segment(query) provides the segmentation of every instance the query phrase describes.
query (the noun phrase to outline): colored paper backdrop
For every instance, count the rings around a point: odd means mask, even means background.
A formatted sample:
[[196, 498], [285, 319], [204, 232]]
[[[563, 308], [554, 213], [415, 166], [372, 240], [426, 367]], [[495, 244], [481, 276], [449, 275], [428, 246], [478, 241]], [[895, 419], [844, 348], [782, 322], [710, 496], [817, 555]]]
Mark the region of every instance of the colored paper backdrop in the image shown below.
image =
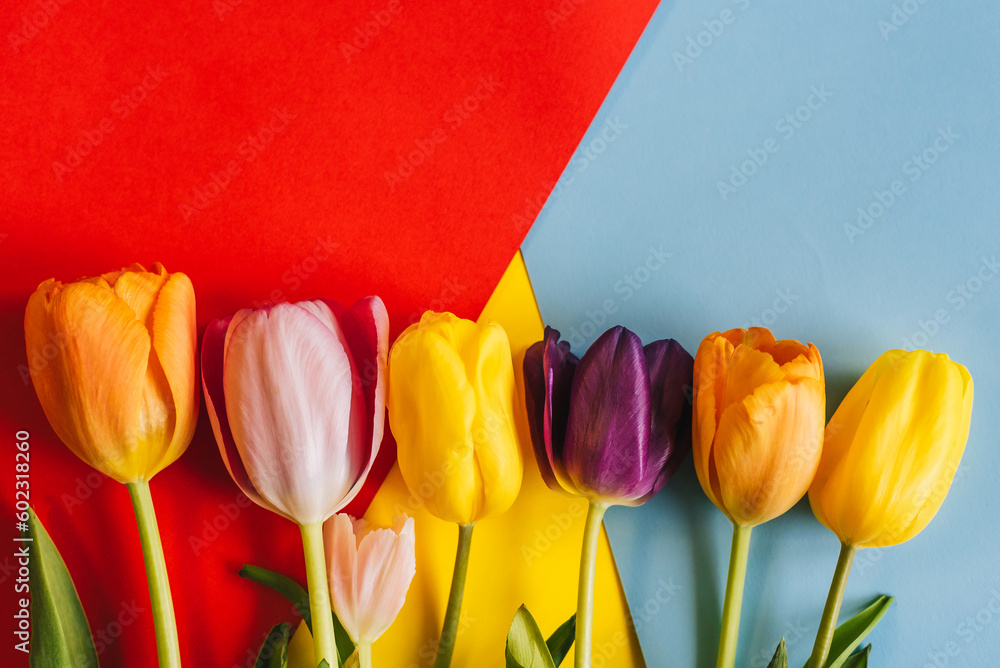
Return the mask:
[[[99, 0], [15, 1], [0, 8], [4, 42], [0, 54], [0, 261], [0, 430], [10, 442], [21, 429], [31, 432], [32, 502], [65, 556], [102, 649], [102, 665], [143, 665], [154, 652], [154, 636], [137, 536], [125, 489], [92, 472], [57, 442], [39, 407], [26, 372], [46, 359], [25, 359], [22, 322], [28, 294], [49, 276], [68, 281], [141, 261], [190, 274], [198, 296], [199, 324], [254, 303], [326, 296], [348, 302], [373, 292], [385, 298], [395, 333], [429, 307], [477, 317], [654, 10], [654, 2], [439, 3], [402, 0], [332, 3], [303, 0], [272, 7], [249, 0], [206, 0], [124, 6]], [[152, 482], [179, 619], [182, 655], [187, 665], [246, 666], [276, 617], [288, 613], [286, 604], [234, 575], [247, 560], [302, 576], [301, 550], [295, 526], [250, 505], [236, 493], [204, 419], [189, 452]], [[12, 620], [17, 562], [11, 552], [0, 554], [0, 611]], [[13, 459], [2, 476], [4, 536], [13, 537]], [[24, 658], [3, 643], [0, 656], [21, 666]], [[393, 462], [388, 442], [381, 473]]]
[[[813, 341], [824, 356], [831, 412], [869, 363], [884, 350], [897, 347], [942, 350], [969, 367], [977, 386], [970, 441], [950, 494], [935, 521], [916, 539], [895, 548], [861, 552], [848, 585], [844, 613], [853, 613], [875, 593], [895, 594], [899, 600], [873, 635], [873, 666], [991, 666], [1000, 663], [1000, 533], [996, 517], [1000, 373], [994, 349], [1000, 318], [1000, 189], [1000, 133], [994, 113], [1000, 105], [1000, 10], [995, 3], [857, 2], [826, 4], [718, 0], [663, 2], [522, 248], [544, 321], [561, 330], [579, 352], [611, 324], [625, 324], [648, 340], [673, 336], [692, 352], [710, 331], [749, 325], [769, 326], [780, 337]], [[731, 534], [729, 522], [704, 498], [689, 462], [659, 496], [641, 509], [611, 509], [606, 523], [647, 664], [666, 667], [714, 663]], [[837, 556], [838, 542], [802, 505], [753, 533], [738, 665], [763, 668], [783, 635], [798, 666], [808, 657]], [[666, 583], [669, 593], [658, 596], [657, 583]]]
[[[545, 486], [534, 459], [523, 401], [522, 363], [525, 350], [542, 337], [543, 327], [520, 252], [514, 259], [479, 319], [501, 323], [509, 336], [520, 397], [515, 416], [525, 461], [523, 488], [511, 509], [502, 515], [483, 519], [474, 531], [467, 584], [453, 666], [503, 667], [506, 636], [515, 611], [522, 604], [526, 604], [546, 637], [575, 612], [580, 555], [587, 505], [583, 500], [552, 491]], [[452, 575], [457, 537], [457, 527], [436, 518], [423, 509], [428, 487], [409, 492], [397, 468], [393, 469], [365, 517], [376, 526], [390, 526], [393, 517], [401, 512], [416, 518], [418, 571], [399, 619], [374, 647], [373, 664], [387, 668], [407, 668], [433, 658]], [[644, 666], [606, 537], [602, 534], [598, 555], [595, 598], [594, 645], [609, 648], [603, 667], [628, 668]], [[571, 665], [572, 651], [562, 665]]]

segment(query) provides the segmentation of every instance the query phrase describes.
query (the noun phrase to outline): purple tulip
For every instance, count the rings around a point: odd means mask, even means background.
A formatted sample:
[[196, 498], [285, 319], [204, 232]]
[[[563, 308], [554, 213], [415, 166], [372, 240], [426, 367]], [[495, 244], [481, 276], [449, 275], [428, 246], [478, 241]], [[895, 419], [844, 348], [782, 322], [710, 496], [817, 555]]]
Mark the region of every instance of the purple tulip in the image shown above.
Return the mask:
[[531, 434], [539, 469], [548, 487], [607, 505], [640, 506], [663, 487], [691, 449], [691, 411], [684, 390], [692, 384], [693, 358], [676, 340], [658, 340], [644, 347], [636, 334], [620, 326], [607, 330], [580, 359], [571, 353], [569, 343], [559, 341], [559, 332], [546, 326], [544, 339], [530, 347], [524, 359], [525, 391]]

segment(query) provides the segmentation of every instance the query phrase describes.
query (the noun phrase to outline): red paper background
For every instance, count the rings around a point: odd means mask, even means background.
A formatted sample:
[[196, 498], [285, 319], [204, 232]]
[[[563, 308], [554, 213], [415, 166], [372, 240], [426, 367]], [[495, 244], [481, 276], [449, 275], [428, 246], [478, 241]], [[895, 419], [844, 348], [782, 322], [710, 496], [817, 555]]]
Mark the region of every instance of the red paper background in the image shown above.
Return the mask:
[[[0, 236], [0, 432], [2, 439], [3, 536], [13, 537], [14, 433], [23, 428], [31, 433], [32, 501], [63, 553], [99, 642], [103, 666], [154, 666], [155, 644], [135, 523], [125, 488], [94, 473], [57, 442], [24, 375], [23, 310], [29, 293], [45, 278], [69, 280], [139, 262], [159, 261], [192, 277], [198, 297], [199, 325], [256, 301], [332, 297], [347, 303], [372, 292], [384, 297], [396, 333], [427, 307], [476, 317], [582, 136], [656, 6], [652, 0], [543, 0], [539, 3], [411, 0], [265, 3], [254, 0], [215, 0], [126, 4], [81, 0], [13, 0], [0, 9]], [[235, 576], [244, 561], [281, 570], [304, 580], [299, 536], [293, 525], [254, 506], [225, 518], [237, 498], [204, 419], [187, 454], [151, 482], [170, 573], [186, 666], [252, 666], [252, 656], [272, 624], [293, 617], [283, 599]], [[28, 665], [12, 648], [16, 566], [12, 542], [0, 551], [0, 592], [4, 665]], [[208, 543], [196, 557], [192, 536]], [[205, 522], [226, 527], [215, 538]], [[400, 159], [417, 166], [399, 173]]]

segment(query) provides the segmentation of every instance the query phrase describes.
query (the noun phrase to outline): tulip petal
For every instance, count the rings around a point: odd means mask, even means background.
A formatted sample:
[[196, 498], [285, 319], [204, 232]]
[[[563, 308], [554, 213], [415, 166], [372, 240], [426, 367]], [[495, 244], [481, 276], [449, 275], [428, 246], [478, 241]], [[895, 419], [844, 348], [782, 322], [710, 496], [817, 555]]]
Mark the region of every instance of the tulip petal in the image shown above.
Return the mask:
[[[901, 543], [915, 535], [931, 518], [943, 499], [955, 470], [947, 470], [961, 455], [967, 434], [966, 402], [967, 377], [944, 355], [935, 355], [923, 350], [903, 355], [897, 353], [879, 361], [879, 371], [853, 440], [866, 447], [848, 447], [833, 464], [826, 478], [826, 485], [840, 493], [830, 495], [828, 504], [820, 504], [826, 524], [845, 541], [860, 547], [886, 546]], [[866, 499], [864, 503], [844, 503], [843, 498]], [[919, 513], [922, 523], [916, 522]]]
[[203, 339], [201, 354], [201, 369], [203, 390], [209, 417], [224, 464], [234, 481], [244, 494], [257, 504], [276, 513], [280, 512], [261, 496], [254, 486], [244, 466], [234, 439], [228, 417], [223, 382], [224, 372], [225, 344], [234, 316], [215, 320], [207, 326]]
[[764, 385], [781, 382], [786, 378], [780, 366], [769, 353], [763, 352], [747, 346], [737, 346], [733, 352], [730, 360], [723, 404], [723, 414], [730, 406], [741, 402], [758, 388]]
[[525, 388], [525, 397], [534, 451], [541, 475], [551, 490], [575, 493], [575, 487], [563, 467], [563, 453], [573, 379], [579, 359], [571, 353], [569, 342], [559, 342], [559, 331], [546, 326], [543, 340], [532, 345], [526, 352], [523, 364]]
[[189, 278], [182, 273], [173, 273], [159, 291], [152, 318], [152, 342], [155, 356], [159, 362], [169, 389], [173, 411], [173, 431], [168, 447], [158, 455], [158, 462], [151, 470], [150, 477], [174, 461], [185, 451], [193, 436], [197, 420], [198, 400], [195, 363], [197, 346], [194, 290]]
[[338, 513], [332, 516], [326, 523], [324, 527], [327, 559], [329, 563], [329, 578], [331, 599], [336, 615], [352, 639], [357, 642], [359, 635], [360, 625], [359, 621], [360, 615], [356, 586], [358, 574], [358, 566], [357, 562], [358, 550], [352, 519], [347, 515]]
[[866, 410], [877, 379], [883, 370], [893, 364], [906, 353], [901, 350], [893, 350], [885, 353], [871, 365], [849, 391], [836, 410], [826, 427], [821, 461], [811, 486], [810, 497], [810, 504], [818, 520], [832, 530], [836, 531], [831, 524], [832, 518], [827, 518], [824, 505], [812, 490], [824, 489], [839, 461], [843, 458], [854, 441], [857, 429]]
[[970, 430], [974, 390], [972, 378], [967, 369], [962, 364], [954, 364], [962, 378], [963, 386], [962, 407], [954, 443], [942, 442], [939, 446], [946, 449], [948, 453], [931, 487], [931, 492], [912, 521], [903, 532], [908, 539], [914, 536], [925, 528], [941, 507], [958, 470]]
[[[140, 440], [148, 434], [139, 422], [150, 350], [149, 333], [128, 305], [102, 283], [78, 282], [63, 287], [51, 280], [42, 284], [29, 300], [25, 318], [25, 332], [29, 365], [33, 382], [41, 404], [57, 435], [76, 455], [95, 468], [123, 483], [139, 481], [144, 473]], [[151, 415], [144, 426], [154, 432], [164, 430], [166, 425], [152, 423]]]
[[359, 640], [374, 642], [388, 629], [404, 605], [407, 592], [415, 573], [415, 551], [414, 522], [411, 517], [400, 527], [397, 521], [397, 529], [377, 529], [363, 536], [358, 547], [356, 590], [359, 602], [363, 602], [363, 613], [359, 618]]
[[302, 525], [320, 521], [339, 509], [361, 466], [362, 453], [351, 450], [348, 437], [352, 419], [352, 398], [354, 387], [352, 367], [339, 326], [332, 332], [328, 324], [299, 305], [278, 304], [269, 311], [255, 310], [229, 329], [222, 380], [235, 443], [254, 487], [283, 515]]
[[646, 463], [646, 471], [659, 473], [653, 481], [651, 490], [635, 501], [635, 506], [643, 503], [660, 490], [677, 470], [691, 448], [691, 406], [685, 394], [692, 382], [694, 359], [676, 340], [657, 340], [645, 346], [644, 350], [650, 383], [651, 423], [649, 446]]
[[151, 330], [153, 326], [153, 314], [158, 295], [168, 279], [167, 271], [157, 263], [154, 267], [155, 272], [136, 270], [119, 272], [113, 283], [109, 283], [115, 294], [131, 308], [137, 320]]
[[516, 392], [511, 353], [505, 330], [495, 322], [478, 328], [477, 356], [475, 366], [465, 366], [478, 399], [471, 432], [476, 463], [484, 484], [483, 504], [478, 511], [480, 517], [505, 512], [514, 501], [520, 489], [523, 476], [522, 454], [514, 430], [513, 408]]
[[825, 390], [822, 382], [812, 379], [802, 379], [794, 382], [784, 381], [762, 385], [740, 401], [727, 408], [720, 422], [712, 455], [718, 475], [722, 503], [719, 507], [738, 525], [755, 526], [783, 514], [802, 498], [813, 479], [820, 458], [825, 414]]
[[695, 357], [693, 372], [693, 392], [692, 449], [697, 477], [705, 493], [716, 506], [721, 507], [723, 498], [712, 452], [712, 448], [725, 405], [724, 400], [730, 361], [735, 345], [729, 337], [732, 330], [725, 335], [717, 332], [707, 336], [701, 343]]
[[355, 394], [353, 411], [366, 417], [360, 429], [352, 430], [351, 439], [362, 453], [362, 461], [366, 462], [345, 499], [344, 505], [350, 502], [360, 491], [377, 456], [383, 439], [386, 416], [385, 406], [389, 319], [382, 300], [375, 296], [359, 300], [349, 310], [333, 300], [321, 300], [329, 307], [339, 324], [359, 378], [359, 392]]
[[466, 525], [479, 517], [478, 511], [485, 505], [483, 481], [472, 440], [472, 426], [476, 416], [476, 396], [456, 344], [465, 345], [464, 337], [454, 332], [452, 325], [435, 326], [432, 330], [414, 325], [402, 334], [390, 351], [390, 395], [388, 403], [390, 423], [397, 442], [406, 446], [398, 448], [397, 455], [400, 470], [409, 489], [418, 490], [429, 484], [435, 492], [423, 497], [431, 513], [447, 521]]
[[593, 500], [607, 500], [618, 504], [621, 499], [643, 495], [636, 490], [646, 475], [646, 460], [651, 426], [650, 417], [650, 387], [643, 348], [639, 337], [623, 327], [615, 327], [602, 334], [581, 359], [574, 377], [564, 451], [565, 468], [575, 487]]

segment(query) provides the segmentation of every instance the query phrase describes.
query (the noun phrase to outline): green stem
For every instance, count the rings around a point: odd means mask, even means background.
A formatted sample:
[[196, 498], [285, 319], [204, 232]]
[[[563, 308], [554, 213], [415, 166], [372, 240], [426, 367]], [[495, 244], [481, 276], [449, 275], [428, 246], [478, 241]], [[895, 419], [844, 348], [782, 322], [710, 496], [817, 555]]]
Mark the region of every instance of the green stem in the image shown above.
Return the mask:
[[435, 664], [435, 668], [449, 668], [457, 637], [459, 620], [466, 579], [472, 535], [474, 524], [458, 525], [459, 536], [453, 577]]
[[857, 550], [853, 545], [843, 544], [840, 553], [814, 646], [809, 668], [822, 668], [827, 661], [843, 597], [853, 560]]
[[357, 648], [359, 661], [359, 668], [372, 668], [371, 642], [359, 641]]
[[326, 660], [331, 666], [340, 666], [336, 647], [323, 538], [322, 521], [300, 526], [303, 542], [314, 646], [316, 663]]
[[137, 521], [149, 589], [154, 621], [159, 668], [180, 668], [181, 663], [175, 616], [162, 545], [149, 487], [148, 481], [142, 480], [134, 483], [126, 483]]
[[726, 593], [722, 619], [722, 625], [717, 662], [717, 668], [732, 668], [735, 664], [743, 594], [749, 553], [750, 540], [752, 527], [744, 527], [734, 524], [734, 528], [728, 574]]
[[591, 668], [591, 649], [593, 621], [594, 590], [596, 570], [596, 555], [602, 520], [607, 508], [606, 504], [592, 501], [589, 506], [584, 532], [578, 590], [578, 604], [576, 620], [576, 635], [575, 664], [576, 668]]

